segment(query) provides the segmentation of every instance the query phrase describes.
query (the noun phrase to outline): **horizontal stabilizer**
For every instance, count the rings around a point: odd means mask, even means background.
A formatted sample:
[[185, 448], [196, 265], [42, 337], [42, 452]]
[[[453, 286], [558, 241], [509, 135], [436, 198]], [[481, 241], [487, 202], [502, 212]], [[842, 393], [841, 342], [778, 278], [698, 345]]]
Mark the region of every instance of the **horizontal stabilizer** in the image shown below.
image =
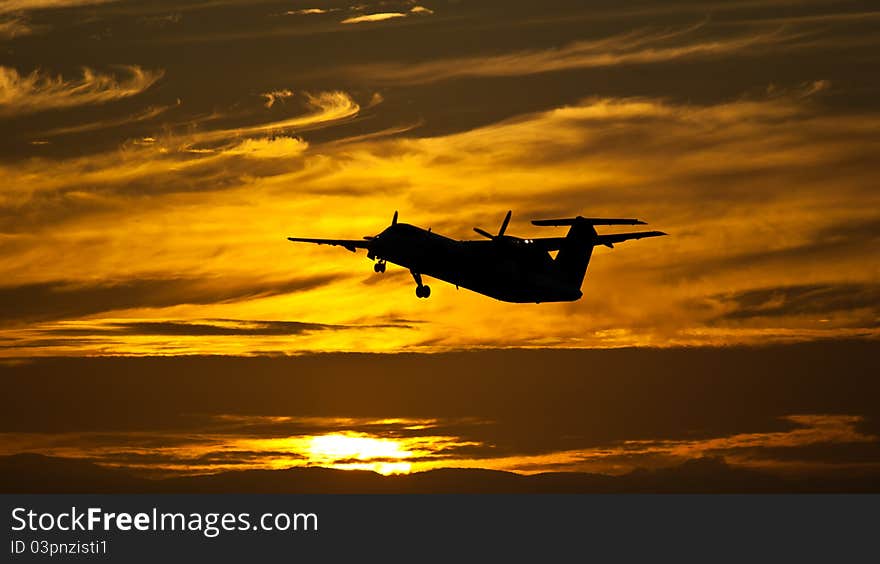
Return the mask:
[[[668, 235], [664, 232], [658, 231], [646, 231], [642, 232], [602, 235], [597, 235], [590, 240], [584, 242], [585, 245], [599, 246], [602, 245], [612, 247], [614, 243], [619, 243], [627, 240]], [[566, 245], [567, 239], [564, 237], [552, 237], [548, 238], [539, 238], [529, 239], [529, 245], [541, 250], [549, 252], [558, 251]]]
[[668, 235], [666, 233], [659, 231], [646, 231], [644, 232], [639, 232], [603, 235], [598, 235], [595, 240], [595, 245], [604, 245], [610, 247], [612, 247], [614, 243], [619, 243], [627, 240]]
[[627, 218], [587, 218], [580, 216], [572, 218], [534, 220], [530, 223], [537, 226], [570, 226], [578, 224], [589, 225], [643, 225], [646, 223], [637, 219]]

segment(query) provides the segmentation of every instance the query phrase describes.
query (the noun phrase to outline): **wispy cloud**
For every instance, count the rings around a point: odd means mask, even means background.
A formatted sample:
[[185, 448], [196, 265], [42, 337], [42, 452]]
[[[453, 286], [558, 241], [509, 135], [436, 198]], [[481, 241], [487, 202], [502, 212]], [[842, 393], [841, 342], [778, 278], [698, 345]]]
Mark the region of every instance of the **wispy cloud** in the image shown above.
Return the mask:
[[68, 80], [37, 70], [27, 74], [20, 74], [16, 69], [0, 65], [0, 116], [19, 115], [47, 110], [92, 104], [101, 104], [139, 94], [151, 86], [164, 75], [162, 70], [147, 70], [135, 65], [122, 67], [123, 78], [118, 78], [114, 75], [98, 72], [89, 68], [83, 68], [81, 78]]
[[72, 126], [60, 127], [39, 132], [36, 136], [45, 137], [50, 137], [87, 132], [118, 127], [140, 122], [145, 122], [153, 119], [165, 113], [175, 106], [168, 105], [164, 106], [152, 106], [134, 114], [122, 118], [93, 121]]
[[170, 26], [180, 24], [183, 19], [182, 14], [174, 12], [176, 13], [143, 16], [138, 20], [147, 27], [157, 29], [161, 29]]
[[386, 12], [382, 13], [375, 13], [347, 18], [341, 21], [342, 24], [352, 24], [376, 22], [406, 17], [406, 13], [396, 12]]
[[[594, 97], [546, 111], [526, 114], [459, 133], [429, 137], [371, 135], [349, 130], [350, 137], [324, 142], [300, 139], [300, 131], [351, 122], [361, 105], [342, 91], [304, 98], [312, 110], [283, 120], [180, 134], [102, 154], [52, 161], [42, 159], [0, 164], [10, 189], [3, 193], [0, 246], [10, 285], [31, 289], [33, 301], [49, 303], [67, 290], [36, 290], [61, 279], [73, 284], [84, 260], [89, 262], [92, 285], [123, 279], [148, 279], [196, 270], [218, 280], [284, 280], [293, 270], [303, 277], [333, 275], [332, 281], [304, 291], [235, 300], [153, 305], [153, 315], [169, 319], [272, 319], [280, 314], [311, 323], [346, 324], [365, 313], [433, 320], [413, 331], [316, 332], [286, 342], [283, 336], [228, 341], [236, 351], [319, 350], [443, 350], [462, 347], [720, 344], [878, 335], [870, 309], [846, 307], [846, 288], [863, 288], [862, 303], [871, 299], [877, 276], [863, 265], [876, 239], [867, 236], [879, 220], [875, 186], [876, 134], [880, 118], [868, 112], [833, 113], [824, 106], [822, 95], [836, 91], [827, 81], [815, 80], [714, 103], [690, 104], [649, 97]], [[284, 240], [287, 235], [358, 238], [381, 231], [396, 208], [404, 221], [457, 237], [469, 237], [471, 226], [495, 223], [510, 208], [515, 209], [511, 234], [557, 235], [561, 232], [528, 226], [528, 218], [580, 214], [641, 217], [672, 236], [595, 251], [579, 303], [513, 307], [437, 282], [431, 300], [404, 299], [412, 293], [410, 276], [375, 275], [364, 257], [324, 247], [294, 246]], [[165, 338], [99, 334], [75, 350], [143, 351], [170, 346]], [[217, 340], [176, 342], [174, 350], [225, 350]], [[823, 302], [823, 309], [810, 308], [805, 292]], [[9, 293], [10, 312], [22, 300]]]
[[43, 330], [44, 335], [48, 337], [109, 335], [150, 336], [291, 336], [317, 331], [333, 330], [366, 329], [381, 327], [408, 327], [407, 323], [335, 325], [294, 321], [215, 319], [178, 321], [174, 320], [134, 320], [130, 320], [90, 323], [66, 323], [62, 322], [47, 326]]
[[50, 9], [69, 8], [73, 7], [94, 5], [110, 3], [118, 0], [0, 0], [0, 14], [15, 12], [21, 12]]
[[657, 63], [685, 59], [696, 59], [751, 52], [791, 43], [802, 35], [780, 29], [758, 33], [752, 32], [726, 37], [701, 37], [698, 33], [703, 23], [672, 31], [637, 30], [600, 39], [577, 41], [558, 48], [516, 51], [504, 54], [443, 59], [411, 64], [387, 63], [373, 63], [349, 69], [356, 75], [376, 81], [403, 84], [421, 84], [456, 78], [482, 76], [487, 77], [516, 76], [576, 69], [621, 65]]
[[311, 112], [284, 119], [234, 128], [218, 129], [192, 133], [188, 138], [188, 142], [192, 144], [205, 143], [214, 143], [226, 140], [269, 133], [301, 132], [331, 125], [353, 118], [360, 112], [360, 106], [348, 93], [341, 91], [328, 91], [316, 93], [304, 93], [305, 100]]
[[[11, 212], [0, 216], [0, 231], [12, 232], [24, 227], [38, 215], [49, 221], [56, 221], [86, 213], [102, 213], [114, 208], [116, 199], [140, 195], [211, 191], [237, 186], [242, 176], [250, 179], [290, 172], [308, 148], [308, 143], [293, 135], [342, 123], [356, 117], [361, 107], [347, 94], [340, 91], [310, 94], [305, 99], [311, 111], [274, 121], [254, 123], [235, 128], [187, 129], [179, 133], [168, 132], [132, 139], [118, 150], [59, 161], [49, 170], [40, 160], [0, 164], [0, 170], [11, 187], [0, 199], [0, 208]], [[251, 163], [233, 172], [228, 166], [231, 159], [246, 160]], [[259, 164], [255, 160], [284, 162]]]
[[714, 298], [728, 312], [720, 314], [726, 319], [743, 319], [804, 316], [818, 316], [825, 322], [831, 322], [834, 317], [840, 316], [853, 317], [863, 312], [866, 324], [880, 324], [880, 284], [812, 284], [753, 289], [732, 294], [723, 294]]
[[266, 100], [264, 106], [270, 109], [277, 102], [283, 102], [294, 95], [293, 91], [289, 89], [280, 89], [259, 94]]
[[434, 11], [421, 5], [416, 5], [411, 7], [408, 11], [387, 12], [371, 13], [347, 18], [341, 21], [342, 24], [353, 24], [377, 22], [403, 18], [413, 15], [425, 16], [434, 14]]
[[286, 136], [281, 136], [272, 138], [256, 138], [246, 139], [238, 144], [223, 150], [224, 153], [230, 155], [245, 155], [253, 157], [268, 158], [283, 158], [301, 155], [308, 147], [308, 143], [300, 139]]
[[[827, 461], [799, 457], [804, 448], [850, 448], [876, 444], [878, 437], [858, 429], [866, 418], [852, 415], [810, 414], [781, 417], [791, 429], [717, 435], [692, 439], [655, 439], [606, 442], [583, 448], [552, 450], [528, 443], [517, 448], [493, 443], [491, 439], [511, 442], [495, 422], [471, 418], [403, 418], [251, 416], [225, 415], [198, 418], [198, 429], [179, 432], [158, 430], [133, 432], [4, 433], [0, 455], [26, 451], [49, 455], [92, 459], [98, 463], [154, 471], [188, 473], [223, 470], [312, 466], [372, 470], [383, 473], [424, 471], [439, 468], [482, 468], [528, 473], [555, 471], [572, 471], [622, 474], [640, 468], [664, 468], [707, 457], [722, 457], [733, 465], [777, 470], [829, 470]], [[574, 435], [567, 442], [582, 442]], [[875, 462], [868, 460], [868, 467], [877, 467]], [[847, 460], [838, 465], [846, 469]]]
[[285, 11], [285, 15], [317, 15], [324, 14], [340, 10], [337, 8], [304, 8], [306, 9], [290, 10], [286, 12]]
[[830, 447], [876, 444], [878, 437], [858, 428], [866, 419], [860, 416], [827, 414], [785, 416], [780, 418], [794, 428], [781, 431], [742, 433], [704, 438], [664, 440], [629, 440], [595, 449], [573, 450], [544, 455], [513, 457], [490, 462], [494, 468], [505, 468], [533, 472], [554, 468], [558, 470], [618, 473], [636, 468], [666, 467], [686, 461], [708, 457], [721, 457], [734, 465], [770, 468], [786, 467], [790, 470], [806, 470], [827, 467], [827, 463], [798, 457], [799, 450], [821, 446]]
[[283, 280], [220, 280], [207, 276], [200, 278], [142, 278], [122, 280], [106, 280], [96, 283], [63, 280], [13, 286], [0, 286], [0, 303], [3, 307], [0, 322], [13, 323], [31, 320], [60, 319], [90, 315], [96, 313], [130, 309], [158, 308], [181, 304], [202, 304], [243, 300], [307, 290], [331, 282], [335, 276], [327, 275]]
[[19, 16], [13, 16], [6, 18], [0, 18], [0, 40], [8, 39], [12, 39], [19, 36], [30, 35], [34, 30], [26, 18]]

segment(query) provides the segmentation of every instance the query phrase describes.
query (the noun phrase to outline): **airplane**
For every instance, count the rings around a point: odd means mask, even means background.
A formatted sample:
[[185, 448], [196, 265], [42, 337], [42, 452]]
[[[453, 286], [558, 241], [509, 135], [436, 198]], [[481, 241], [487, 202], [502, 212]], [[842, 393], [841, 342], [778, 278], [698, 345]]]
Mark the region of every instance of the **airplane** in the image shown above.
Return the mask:
[[[645, 225], [640, 219], [574, 218], [533, 220], [532, 224], [538, 226], [570, 226], [566, 237], [522, 238], [505, 234], [513, 211], [508, 211], [496, 236], [476, 226], [475, 231], [488, 240], [455, 240], [409, 224], [399, 222], [396, 210], [390, 226], [377, 235], [364, 237], [360, 240], [287, 237], [289, 241], [340, 246], [352, 252], [365, 248], [368, 258], [375, 261], [374, 272], [383, 273], [388, 262], [410, 270], [416, 284], [416, 297], [429, 298], [431, 287], [423, 283], [423, 274], [504, 302], [531, 303], [576, 301], [583, 296], [581, 288], [594, 246], [601, 245], [613, 248], [614, 244], [628, 240], [667, 235], [659, 231], [648, 231], [600, 235], [595, 230], [596, 225]], [[554, 259], [551, 251], [559, 251]]]

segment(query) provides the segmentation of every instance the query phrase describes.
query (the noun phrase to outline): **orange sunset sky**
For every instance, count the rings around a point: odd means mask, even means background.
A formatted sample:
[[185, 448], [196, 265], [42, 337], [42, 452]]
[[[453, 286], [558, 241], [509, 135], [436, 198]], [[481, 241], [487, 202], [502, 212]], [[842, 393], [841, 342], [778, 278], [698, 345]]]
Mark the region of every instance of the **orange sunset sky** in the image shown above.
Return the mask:
[[[600, 473], [615, 491], [675, 491], [696, 484], [711, 491], [874, 491], [880, 469], [880, 423], [876, 369], [880, 314], [880, 12], [876, 2], [810, 0], [722, 1], [346, 0], [0, 0], [0, 483], [35, 491], [97, 470], [96, 483], [111, 487], [110, 470], [155, 477], [316, 466], [394, 474], [461, 466], [531, 474], [556, 471]], [[401, 220], [455, 238], [476, 238], [473, 226], [496, 232], [507, 210], [514, 211], [508, 233], [524, 237], [563, 236], [564, 228], [532, 226], [531, 219], [574, 216], [639, 218], [670, 236], [596, 248], [578, 302], [510, 305], [431, 278], [431, 299], [416, 299], [409, 271], [393, 265], [378, 275], [363, 252], [289, 243], [287, 236], [355, 239], [380, 233], [398, 210]], [[65, 480], [40, 477], [54, 467]], [[601, 234], [629, 230], [604, 225]]]
[[[7, 0], [0, 2], [0, 324], [3, 356], [220, 353], [241, 354], [319, 351], [434, 351], [479, 347], [596, 347], [728, 344], [878, 336], [880, 122], [877, 71], [880, 14], [871, 3], [810, 1], [730, 2], [410, 2], [150, 2]], [[508, 208], [514, 211], [511, 234], [556, 237], [563, 230], [530, 226], [532, 218], [577, 215], [642, 218], [671, 236], [596, 250], [578, 303], [511, 306], [437, 281], [430, 300], [414, 299], [410, 274], [393, 265], [385, 275], [373, 274], [370, 261], [337, 248], [294, 246], [285, 236], [360, 238], [383, 230], [397, 209], [403, 221], [469, 239], [473, 225], [494, 231]]]

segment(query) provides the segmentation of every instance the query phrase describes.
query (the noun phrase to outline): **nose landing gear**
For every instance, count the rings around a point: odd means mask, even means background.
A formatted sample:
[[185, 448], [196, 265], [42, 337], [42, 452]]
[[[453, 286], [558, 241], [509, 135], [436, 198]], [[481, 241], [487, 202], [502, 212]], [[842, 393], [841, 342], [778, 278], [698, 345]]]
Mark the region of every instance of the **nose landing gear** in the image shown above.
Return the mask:
[[418, 298], [427, 298], [431, 295], [431, 290], [429, 286], [422, 283], [421, 274], [414, 271], [411, 271], [413, 277], [417, 285], [415, 293]]
[[377, 273], [384, 273], [386, 269], [386, 263], [384, 260], [380, 260], [374, 264], [374, 271]]

